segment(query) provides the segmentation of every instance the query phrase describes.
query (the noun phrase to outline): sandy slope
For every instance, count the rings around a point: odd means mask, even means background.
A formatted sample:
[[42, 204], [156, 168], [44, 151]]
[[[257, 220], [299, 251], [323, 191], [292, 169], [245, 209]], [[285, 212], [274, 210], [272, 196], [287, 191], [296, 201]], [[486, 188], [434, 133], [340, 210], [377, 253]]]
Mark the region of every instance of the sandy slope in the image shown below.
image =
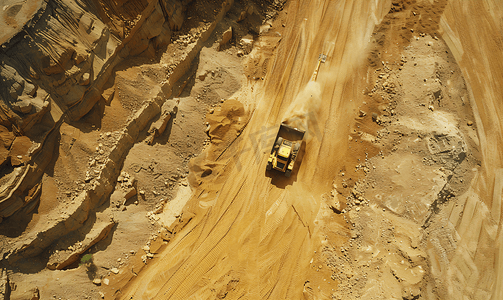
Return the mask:
[[443, 13], [439, 29], [461, 69], [472, 97], [472, 105], [478, 128], [482, 158], [481, 166], [470, 186], [470, 195], [466, 200], [463, 211], [458, 211], [451, 207], [446, 210], [452, 216], [450, 220], [455, 227], [459, 236], [458, 248], [453, 256], [449, 258], [448, 266], [441, 266], [442, 271], [439, 276], [447, 275], [452, 286], [449, 296], [455, 299], [467, 295], [474, 299], [501, 299], [503, 295], [501, 280], [503, 270], [501, 246], [501, 211], [503, 172], [502, 142], [503, 114], [502, 94], [503, 74], [502, 64], [503, 54], [501, 50], [503, 40], [502, 29], [503, 6], [500, 1], [449, 1]]
[[[331, 273], [324, 273], [324, 261], [312, 268], [309, 264], [322, 243], [317, 215], [322, 211], [322, 194], [331, 192], [333, 179], [343, 165], [355, 165], [365, 152], [348, 148], [348, 136], [353, 128], [355, 116], [364, 99], [361, 88], [366, 86], [368, 62], [372, 34], [391, 8], [391, 1], [291, 1], [285, 11], [285, 29], [278, 23], [259, 38], [257, 51], [250, 56], [260, 57], [280, 39], [276, 31], [281, 32], [281, 41], [270, 60], [269, 69], [263, 83], [247, 85], [236, 97], [247, 104], [252, 97], [259, 99], [248, 107], [249, 123], [237, 104], [227, 107], [228, 122], [223, 134], [240, 136], [227, 148], [214, 148], [200, 164], [213, 164], [212, 172], [195, 190], [185, 210], [196, 214], [185, 228], [176, 235], [153, 263], [147, 266], [118, 296], [124, 299], [136, 298], [187, 299], [299, 299], [312, 297], [311, 286], [335, 290], [345, 281], [329, 279]], [[433, 37], [438, 32], [445, 41], [461, 69], [474, 113], [481, 155], [481, 165], [473, 169], [475, 174], [466, 192], [441, 206], [432, 221], [437, 228], [452, 227], [453, 242], [448, 250], [442, 243], [430, 242], [439, 236], [431, 228], [423, 232], [425, 225], [406, 221], [399, 216], [374, 213], [368, 220], [383, 219], [376, 228], [387, 222], [407, 239], [419, 241], [424, 236], [423, 247], [412, 242], [407, 249], [409, 257], [418, 257], [428, 269], [423, 298], [437, 297], [453, 299], [498, 299], [502, 298], [500, 246], [502, 183], [502, 121], [501, 87], [503, 83], [501, 42], [502, 8], [496, 1], [423, 1], [425, 9], [420, 29]], [[291, 116], [290, 112], [299, 113], [297, 121], [309, 130], [301, 164], [290, 180], [265, 171], [265, 162], [278, 124]], [[331, 224], [333, 230], [341, 233], [332, 243], [345, 246], [351, 236], [348, 223], [340, 220]], [[317, 85], [308, 83], [320, 52], [326, 52], [330, 58], [321, 70]], [[392, 281], [401, 276], [402, 268], [391, 272], [373, 271], [367, 274], [377, 282]], [[380, 295], [363, 292], [364, 298], [379, 297], [385, 300], [389, 288]], [[397, 32], [410, 32], [409, 23], [398, 24]], [[353, 258], [366, 257], [362, 250], [351, 254]], [[370, 292], [373, 284], [370, 280], [364, 288]], [[400, 265], [400, 255], [397, 260], [387, 259], [393, 264]], [[389, 54], [389, 58], [401, 53], [401, 49]], [[411, 282], [417, 279], [413, 276], [403, 275]], [[329, 294], [319, 294], [314, 298], [326, 298]], [[394, 296], [403, 292], [399, 286]], [[353, 298], [349, 291], [343, 298]], [[402, 175], [395, 177], [406, 182]]]
[[[385, 7], [359, 1], [313, 1], [289, 4], [285, 32], [264, 83], [255, 96], [261, 97], [251, 114], [251, 118], [242, 135], [216, 162], [224, 164], [222, 175], [200, 186], [189, 204], [196, 216], [159, 256], [156, 264], [148, 267], [129, 286], [122, 298], [138, 297], [174, 299], [209, 298], [224, 294], [229, 298], [264, 299], [298, 299], [303, 291], [303, 277], [313, 250], [314, 220], [318, 211], [320, 194], [330, 191], [334, 170], [339, 156], [334, 156], [334, 150], [344, 151], [349, 129], [340, 125], [348, 123], [349, 113], [356, 109], [356, 101], [351, 101], [359, 91], [352, 88], [351, 82], [366, 61], [366, 44], [375, 24], [382, 18]], [[306, 86], [314, 69], [318, 54], [328, 50], [329, 59], [322, 68], [318, 81], [320, 86], [322, 103], [307, 110], [307, 123], [311, 125], [300, 170], [289, 180], [275, 174], [265, 174], [267, 154], [278, 123], [283, 120], [297, 94]], [[254, 144], [257, 135], [261, 140]]]

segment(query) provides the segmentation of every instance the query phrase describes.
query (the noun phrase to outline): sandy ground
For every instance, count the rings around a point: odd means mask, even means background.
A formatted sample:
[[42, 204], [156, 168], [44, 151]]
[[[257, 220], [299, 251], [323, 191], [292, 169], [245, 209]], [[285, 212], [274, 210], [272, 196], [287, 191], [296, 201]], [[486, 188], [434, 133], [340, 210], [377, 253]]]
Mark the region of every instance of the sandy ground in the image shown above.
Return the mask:
[[[290, 3], [284, 11], [285, 29], [278, 22], [258, 39], [259, 49], [252, 55], [268, 55], [260, 50], [260, 45], [271, 43], [277, 31], [282, 37], [263, 83], [253, 87], [259, 100], [250, 109], [250, 120], [243, 133], [215, 162], [224, 165], [222, 175], [203, 180], [186, 209], [196, 215], [159, 255], [156, 261], [130, 283], [121, 298], [140, 297], [177, 299], [181, 298], [312, 299], [367, 299], [468, 298], [477, 299], [493, 297], [495, 279], [481, 273], [476, 282], [472, 271], [479, 262], [483, 265], [497, 258], [496, 231], [480, 260], [466, 252], [463, 245], [473, 244], [480, 234], [465, 227], [475, 215], [473, 205], [464, 201], [480, 196], [469, 186], [476, 183], [485, 160], [491, 160], [490, 174], [498, 164], [483, 154], [484, 133], [471, 82], [457, 63], [462, 65], [458, 49], [442, 39], [450, 11], [462, 5], [458, 3], [380, 3], [376, 6], [349, 1]], [[299, 169], [290, 180], [264, 171], [265, 161], [277, 124], [298, 110], [309, 135]], [[327, 52], [329, 59], [322, 67], [317, 84], [307, 84], [316, 63], [317, 54]], [[497, 197], [501, 197], [500, 185], [495, 183]], [[499, 53], [489, 50], [494, 40], [489, 39], [487, 53]], [[493, 177], [486, 179], [492, 187]], [[497, 136], [491, 143], [502, 140]]]
[[[42, 298], [115, 299], [501, 299], [501, 206], [503, 185], [501, 88], [503, 84], [502, 51], [503, 6], [497, 1], [350, 1], [288, 1], [282, 10], [279, 3], [273, 17], [236, 23], [241, 11], [250, 11], [245, 4], [237, 1], [175, 87], [169, 100], [179, 106], [165, 133], [148, 143], [149, 135], [145, 129], [125, 156], [113, 192], [84, 224], [77, 237], [71, 235], [59, 240], [39, 255], [8, 267], [14, 295], [20, 299], [37, 286]], [[97, 151], [107, 149], [144, 100], [154, 97], [163, 83], [162, 63], [183, 52], [183, 45], [170, 45], [158, 63], [149, 55], [128, 60], [116, 68], [113, 85], [115, 93], [109, 102], [101, 101], [79, 122], [62, 123], [55, 155], [43, 177], [43, 189], [36, 213], [14, 216], [0, 228], [9, 234], [0, 240], [4, 245], [13, 243], [38, 230], [73, 205], [75, 186], [86, 185], [82, 178]], [[306, 130], [306, 135], [291, 179], [264, 167], [281, 121]], [[47, 266], [55, 254], [78, 242], [97, 224], [106, 224], [115, 220], [110, 234], [86, 252], [93, 255], [92, 264], [74, 264], [63, 270], [48, 270]], [[186, 25], [193, 24], [209, 9], [219, 8], [214, 2], [199, 2], [193, 5], [195, 15]], [[222, 48], [217, 43], [228, 25], [234, 26], [234, 41]], [[315, 82], [310, 81], [320, 53], [328, 55]], [[239, 43], [240, 38], [254, 38], [253, 50], [248, 54]], [[128, 182], [134, 182], [137, 194], [124, 201]]]

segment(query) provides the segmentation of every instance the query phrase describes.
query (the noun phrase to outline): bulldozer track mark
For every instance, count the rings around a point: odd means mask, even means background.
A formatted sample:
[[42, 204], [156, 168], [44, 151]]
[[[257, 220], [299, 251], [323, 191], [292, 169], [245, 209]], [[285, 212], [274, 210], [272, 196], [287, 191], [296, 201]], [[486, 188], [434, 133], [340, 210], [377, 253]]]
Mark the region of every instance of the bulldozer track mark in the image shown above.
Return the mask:
[[[231, 147], [234, 143], [241, 135], [240, 133], [240, 135], [235, 137], [231, 142], [229, 145], [227, 145], [217, 157], [215, 160], [216, 161], [218, 161], [221, 157], [226, 151], [229, 147]], [[253, 111], [247, 121], [241, 129], [240, 127], [240, 132], [242, 133], [247, 127], [250, 121], [254, 111]]]
[[296, 214], [299, 220], [302, 224], [303, 226], [307, 228], [309, 233], [309, 237], [313, 236], [312, 235], [311, 231], [310, 226], [305, 223], [304, 222], [301, 217], [299, 213], [293, 204], [291, 206]]

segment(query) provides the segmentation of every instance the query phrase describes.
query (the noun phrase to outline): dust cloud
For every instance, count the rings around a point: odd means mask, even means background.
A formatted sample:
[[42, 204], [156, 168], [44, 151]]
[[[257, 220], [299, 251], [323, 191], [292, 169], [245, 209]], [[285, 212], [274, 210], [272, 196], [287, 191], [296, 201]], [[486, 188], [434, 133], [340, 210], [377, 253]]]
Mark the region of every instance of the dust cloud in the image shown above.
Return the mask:
[[306, 132], [307, 139], [310, 139], [316, 135], [316, 117], [319, 111], [321, 103], [321, 85], [317, 82], [311, 80], [296, 97], [294, 101], [290, 105], [286, 111], [282, 119], [284, 123], [299, 129], [305, 130]]

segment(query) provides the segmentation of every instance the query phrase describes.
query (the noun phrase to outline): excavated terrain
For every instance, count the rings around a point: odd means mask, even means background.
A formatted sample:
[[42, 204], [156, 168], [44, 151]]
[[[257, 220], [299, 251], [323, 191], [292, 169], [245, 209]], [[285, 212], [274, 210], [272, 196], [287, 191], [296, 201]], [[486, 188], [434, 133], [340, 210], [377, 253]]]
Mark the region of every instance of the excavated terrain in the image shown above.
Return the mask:
[[[0, 12], [0, 239], [0, 299], [454, 299], [503, 299], [503, 249], [501, 242], [503, 186], [503, 5], [497, 0], [335, 0], [219, 0], [29, 0], [22, 2], [6, 0]], [[306, 131], [291, 178], [274, 170], [266, 171], [266, 163], [281, 122]], [[313, 77], [321, 53], [327, 56]]]

